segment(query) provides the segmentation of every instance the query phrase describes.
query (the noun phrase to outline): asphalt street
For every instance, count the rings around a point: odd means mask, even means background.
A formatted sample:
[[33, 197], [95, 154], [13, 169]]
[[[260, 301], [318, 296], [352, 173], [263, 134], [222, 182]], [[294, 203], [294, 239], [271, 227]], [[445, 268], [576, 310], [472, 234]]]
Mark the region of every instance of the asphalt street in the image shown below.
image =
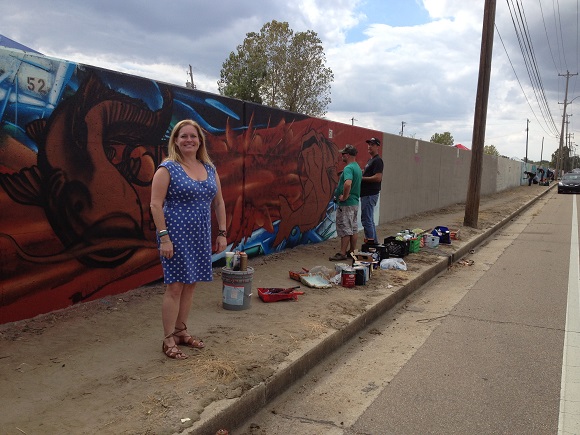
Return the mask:
[[578, 287], [579, 267], [578, 215], [575, 195], [560, 195], [553, 189], [532, 206], [466, 257], [464, 265], [444, 272], [349, 342], [340, 353], [324, 363], [273, 403], [232, 433], [238, 434], [499, 434], [580, 434], [579, 341], [580, 323]]

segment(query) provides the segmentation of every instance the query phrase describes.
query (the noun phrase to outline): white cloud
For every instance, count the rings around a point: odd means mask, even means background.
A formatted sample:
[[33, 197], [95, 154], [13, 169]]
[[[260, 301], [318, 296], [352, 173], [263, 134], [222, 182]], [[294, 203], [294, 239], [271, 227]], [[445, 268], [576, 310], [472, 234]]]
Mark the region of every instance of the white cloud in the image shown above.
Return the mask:
[[[450, 131], [457, 142], [471, 147], [473, 115], [478, 77], [484, 2], [454, 0], [389, 0], [388, 9], [382, 0], [274, 0], [193, 2], [189, 0], [174, 0], [169, 6], [163, 2], [143, 2], [138, 0], [87, 2], [72, 0], [55, 0], [48, 9], [43, 0], [28, 0], [25, 7], [4, 7], [0, 23], [2, 34], [48, 55], [181, 85], [187, 81], [189, 64], [193, 65], [193, 76], [198, 89], [216, 93], [222, 62], [242, 42], [248, 32], [257, 32], [270, 20], [287, 21], [295, 32], [314, 30], [322, 40], [327, 60], [334, 73], [332, 99], [327, 118], [350, 124], [354, 116], [356, 125], [398, 134], [405, 120], [405, 134], [428, 140], [436, 132]], [[496, 23], [509, 55], [508, 59], [499, 36], [495, 35], [487, 121], [487, 144], [492, 143], [503, 155], [524, 157], [526, 119], [530, 119], [528, 157], [540, 159], [542, 136], [544, 140], [543, 157], [548, 159], [559, 143], [542, 116], [527, 73], [507, 5], [497, 2]], [[578, 72], [578, 22], [576, 2], [559, 2], [559, 10], [548, 0], [525, 3], [526, 19], [549, 109], [559, 130], [565, 81], [558, 73]], [[389, 25], [380, 11], [392, 14], [416, 5], [426, 18], [407, 26], [397, 24], [397, 16], [387, 16]], [[570, 80], [570, 99], [580, 93], [577, 78]], [[571, 118], [570, 128], [573, 133], [575, 118]]]

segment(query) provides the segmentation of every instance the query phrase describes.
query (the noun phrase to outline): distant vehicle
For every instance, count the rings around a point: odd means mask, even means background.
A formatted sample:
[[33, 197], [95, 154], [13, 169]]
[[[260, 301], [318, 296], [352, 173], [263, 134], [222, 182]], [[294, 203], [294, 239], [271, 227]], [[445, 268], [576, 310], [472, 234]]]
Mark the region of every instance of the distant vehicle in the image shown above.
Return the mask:
[[558, 183], [558, 193], [580, 193], [580, 173], [570, 172], [572, 173], [567, 173], [562, 176]]

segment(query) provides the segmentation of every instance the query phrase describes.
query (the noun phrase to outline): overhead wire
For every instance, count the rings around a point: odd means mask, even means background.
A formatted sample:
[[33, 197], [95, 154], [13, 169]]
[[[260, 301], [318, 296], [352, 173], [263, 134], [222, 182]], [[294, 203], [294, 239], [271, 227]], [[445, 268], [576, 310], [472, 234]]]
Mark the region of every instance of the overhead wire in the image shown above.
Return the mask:
[[[558, 38], [558, 34], [557, 30], [558, 28], [558, 24], [557, 17], [560, 15], [556, 13], [555, 0], [552, 0], [553, 11], [554, 21], [554, 27], [556, 30], [556, 39], [558, 50], [559, 62], [560, 66], [559, 71], [563, 70], [562, 69], [562, 60], [560, 54], [561, 54], [560, 45], [561, 38]], [[558, 6], [558, 11], [559, 9], [559, 4]]]
[[506, 48], [502, 37], [496, 24], [494, 24], [497, 33], [499, 37], [509, 62], [511, 66], [517, 81], [528, 104], [532, 113], [543, 130], [549, 135], [553, 135], [553, 133], [547, 132], [538, 118], [528, 98], [521, 82], [519, 78]]
[[[545, 132], [550, 135], [557, 136], [557, 129], [546, 98], [542, 81], [539, 72], [536, 59], [530, 37], [527, 22], [523, 10], [523, 6], [517, 1], [517, 12], [512, 0], [506, 0], [520, 49], [536, 101], [542, 117], [547, 127], [552, 133]], [[525, 96], [525, 92], [518, 77], [518, 81]], [[515, 69], [510, 58], [510, 62], [515, 75]], [[526, 95], [526, 99], [531, 109], [531, 105]], [[532, 112], [537, 120], [537, 116], [532, 108]], [[504, 43], [504, 50], [507, 52]], [[503, 45], [503, 39], [500, 37]], [[538, 119], [538, 123], [541, 125]]]
[[560, 39], [562, 47], [562, 53], [564, 61], [564, 65], [565, 65], [567, 70], [568, 70], [568, 66], [566, 58], [566, 53], [564, 45], [564, 40], [562, 28], [562, 23], [559, 4], [559, 0], [556, 0], [558, 12], [557, 13], [560, 32]]
[[550, 111], [549, 107], [545, 93], [543, 83], [538, 68], [534, 50], [529, 34], [527, 20], [525, 16], [525, 12], [523, 10], [519, 10], [519, 4], [518, 9], [520, 14], [520, 18], [524, 24], [524, 34], [526, 38], [529, 55], [531, 60], [531, 64], [533, 67], [534, 76], [538, 85], [538, 93], [540, 93], [540, 107], [545, 108], [543, 109], [544, 119], [550, 120], [553, 124], [553, 117]]
[[[554, 62], [556, 70], [559, 76], [567, 76], [569, 72], [568, 67], [569, 58], [566, 54], [566, 51], [564, 43], [565, 40], [562, 25], [562, 16], [560, 10], [559, 0], [552, 0], [552, 4], [554, 13], [554, 28], [556, 36], [556, 45], [558, 49], [558, 53], [560, 66], [558, 67]], [[579, 29], [580, 29], [579, 21], [580, 17], [579, 4], [579, 0], [576, 0], [576, 47], [575, 47], [577, 71], [580, 65], [580, 55], [579, 51], [580, 47], [579, 43], [580, 39]], [[547, 32], [545, 20], [542, 7], [541, 0], [538, 0], [542, 14], [546, 35], [552, 56], [553, 56], [551, 49], [550, 39]], [[577, 82], [577, 78], [575, 75], [572, 80], [572, 88], [568, 87], [569, 91], [569, 94], [575, 94], [575, 91]], [[566, 39], [566, 43], [570, 43], [570, 39]], [[565, 66], [565, 69], [562, 65], [562, 61]], [[559, 88], [559, 93], [563, 92]]]
[[518, 11], [520, 14], [520, 18], [524, 25], [525, 36], [527, 42], [526, 46], [528, 47], [529, 54], [533, 68], [534, 74], [536, 81], [539, 86], [539, 92], [541, 96], [541, 103], [540, 108], [543, 105], [545, 112], [544, 118], [546, 119], [546, 114], [548, 120], [555, 126], [554, 120], [545, 94], [545, 90], [538, 66], [533, 46], [532, 41], [529, 34], [529, 28], [523, 7], [523, 2], [520, 7], [518, 3]]
[[550, 42], [550, 38], [549, 38], [544, 15], [542, 6], [541, 1], [542, 0], [538, 0], [539, 5], [545, 32], [547, 41], [548, 42], [548, 46], [552, 60], [554, 64], [556, 71], [560, 70], [559, 69], [554, 58], [554, 56]]
[[[576, 71], [580, 71], [580, 32], [579, 34], [580, 26], [580, 13], [579, 6], [580, 0], [577, 0], [576, 3], [577, 8], [576, 19], [576, 31], [577, 35], [576, 40]], [[572, 93], [575, 94], [577, 81], [577, 76], [575, 76], [574, 85], [573, 83]]]

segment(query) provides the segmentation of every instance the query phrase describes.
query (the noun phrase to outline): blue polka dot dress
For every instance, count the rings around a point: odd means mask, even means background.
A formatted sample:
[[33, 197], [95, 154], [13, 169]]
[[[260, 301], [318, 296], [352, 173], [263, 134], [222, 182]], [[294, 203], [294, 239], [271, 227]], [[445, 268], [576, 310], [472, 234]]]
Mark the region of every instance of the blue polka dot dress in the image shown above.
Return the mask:
[[174, 161], [165, 161], [159, 165], [167, 168], [170, 174], [170, 181], [163, 209], [166, 221], [167, 228], [174, 247], [174, 256], [170, 259], [161, 257], [165, 283], [170, 284], [175, 282], [188, 283], [212, 280], [211, 239], [211, 203], [217, 192], [216, 173], [214, 167], [204, 163], [208, 176], [204, 181], [193, 180], [189, 177], [181, 165]]

